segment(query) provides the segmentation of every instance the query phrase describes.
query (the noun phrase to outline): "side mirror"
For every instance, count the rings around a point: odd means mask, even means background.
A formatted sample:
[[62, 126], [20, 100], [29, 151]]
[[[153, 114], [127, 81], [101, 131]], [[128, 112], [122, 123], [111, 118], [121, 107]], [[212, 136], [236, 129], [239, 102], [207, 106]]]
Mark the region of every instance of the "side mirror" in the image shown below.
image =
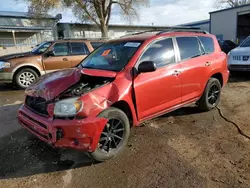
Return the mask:
[[151, 72], [155, 71], [156, 70], [156, 66], [154, 62], [152, 61], [143, 61], [145, 62], [141, 62], [138, 67], [138, 73]]
[[49, 51], [44, 55], [47, 57], [49, 57], [54, 56], [54, 52], [53, 51]]

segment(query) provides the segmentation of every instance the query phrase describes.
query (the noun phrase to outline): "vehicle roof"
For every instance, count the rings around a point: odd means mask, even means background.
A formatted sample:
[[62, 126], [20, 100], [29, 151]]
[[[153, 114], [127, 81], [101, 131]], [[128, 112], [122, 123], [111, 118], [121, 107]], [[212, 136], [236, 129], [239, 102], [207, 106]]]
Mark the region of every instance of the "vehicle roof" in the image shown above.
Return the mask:
[[205, 31], [199, 30], [195, 31], [159, 31], [149, 31], [138, 33], [133, 34], [125, 36], [122, 37], [118, 39], [110, 40], [111, 42], [114, 41], [144, 41], [148, 39], [157, 37], [158, 38], [162, 37], [179, 36], [209, 36], [211, 37], [212, 35]]

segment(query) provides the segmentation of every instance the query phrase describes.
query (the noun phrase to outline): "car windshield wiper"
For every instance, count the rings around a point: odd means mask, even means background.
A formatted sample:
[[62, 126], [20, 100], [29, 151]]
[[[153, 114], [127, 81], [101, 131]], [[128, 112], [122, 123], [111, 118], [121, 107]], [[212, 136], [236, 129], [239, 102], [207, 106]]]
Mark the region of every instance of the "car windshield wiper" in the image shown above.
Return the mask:
[[84, 66], [81, 65], [82, 68], [91, 69], [98, 69], [94, 67]]
[[201, 55], [199, 54], [197, 55], [195, 55], [190, 58], [200, 57], [199, 56]]

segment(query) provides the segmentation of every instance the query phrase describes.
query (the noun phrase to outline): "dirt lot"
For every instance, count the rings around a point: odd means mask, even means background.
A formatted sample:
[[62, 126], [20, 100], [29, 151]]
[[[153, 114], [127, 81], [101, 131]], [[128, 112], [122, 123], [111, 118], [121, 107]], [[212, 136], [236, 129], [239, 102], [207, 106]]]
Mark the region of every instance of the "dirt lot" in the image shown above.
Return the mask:
[[[22, 91], [11, 91], [0, 86], [0, 127], [1, 131], [0, 146], [0, 187], [50, 188], [54, 188], [113, 187], [132, 187], [141, 188], [147, 187], [151, 188], [156, 187], [209, 187], [213, 188], [220, 187], [250, 187], [250, 139], [246, 137], [250, 134], [250, 114], [249, 110], [250, 102], [250, 76], [244, 74], [230, 79], [230, 83], [224, 88], [220, 105], [221, 113], [216, 109], [210, 112], [201, 113], [194, 107], [187, 107], [170, 114], [155, 119], [146, 123], [141, 127], [132, 129], [132, 134], [128, 145], [124, 152], [115, 159], [102, 163], [94, 164], [84, 153], [52, 149], [32, 136], [16, 124], [16, 112], [23, 97]], [[240, 135], [237, 125], [244, 132]], [[227, 121], [233, 121], [235, 124]]]

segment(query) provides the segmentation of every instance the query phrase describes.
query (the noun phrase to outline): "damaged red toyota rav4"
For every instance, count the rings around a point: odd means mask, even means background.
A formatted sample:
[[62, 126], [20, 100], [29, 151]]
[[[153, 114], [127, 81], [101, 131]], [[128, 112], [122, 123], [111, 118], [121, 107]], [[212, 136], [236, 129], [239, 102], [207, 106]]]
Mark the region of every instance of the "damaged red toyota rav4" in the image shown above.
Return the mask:
[[221, 89], [228, 81], [229, 72], [227, 68], [226, 55], [220, 48], [215, 36], [203, 31], [181, 30], [172, 30], [168, 31], [148, 32], [136, 34], [107, 42], [98, 48], [79, 64], [78, 67], [52, 73], [44, 75], [35, 83], [26, 89], [26, 101], [20, 108], [18, 118], [20, 124], [42, 140], [56, 147], [72, 148], [88, 152], [96, 161], [104, 161], [114, 157], [123, 150], [127, 143], [131, 126], [137, 126], [142, 122], [153, 118], [195, 102], [201, 110], [206, 111], [213, 109], [219, 104]]

